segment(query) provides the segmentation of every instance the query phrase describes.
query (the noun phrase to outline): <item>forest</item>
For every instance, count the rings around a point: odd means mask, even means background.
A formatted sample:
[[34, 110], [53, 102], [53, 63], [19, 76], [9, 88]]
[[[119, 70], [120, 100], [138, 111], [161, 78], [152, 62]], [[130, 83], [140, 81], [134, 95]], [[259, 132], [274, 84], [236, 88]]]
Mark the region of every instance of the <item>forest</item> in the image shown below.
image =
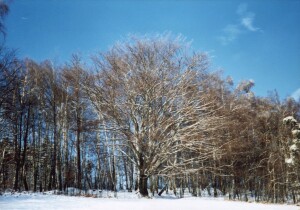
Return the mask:
[[[143, 198], [169, 190], [180, 197], [188, 190], [193, 196], [200, 196], [205, 188], [211, 196], [227, 196], [231, 199], [248, 201], [251, 196], [258, 202], [283, 203], [290, 199], [295, 203], [300, 202], [300, 101], [296, 101], [292, 98], [280, 99], [276, 91], [270, 91], [267, 97], [256, 96], [253, 91], [254, 81], [246, 80], [235, 83], [231, 77], [224, 77], [222, 73], [212, 69], [209, 54], [192, 51], [183, 38], [163, 35], [156, 36], [134, 36], [117, 43], [107, 51], [96, 54], [87, 62], [76, 54], [63, 64], [56, 64], [49, 60], [38, 62], [30, 58], [20, 59], [15, 51], [2, 45], [0, 52], [0, 193], [6, 190], [43, 192], [50, 190], [57, 190], [63, 194], [70, 186], [85, 191], [91, 189], [111, 190], [117, 194], [120, 190], [133, 191], [137, 190]], [[0, 3], [0, 30], [4, 32], [3, 18], [9, 10], [6, 4]]]

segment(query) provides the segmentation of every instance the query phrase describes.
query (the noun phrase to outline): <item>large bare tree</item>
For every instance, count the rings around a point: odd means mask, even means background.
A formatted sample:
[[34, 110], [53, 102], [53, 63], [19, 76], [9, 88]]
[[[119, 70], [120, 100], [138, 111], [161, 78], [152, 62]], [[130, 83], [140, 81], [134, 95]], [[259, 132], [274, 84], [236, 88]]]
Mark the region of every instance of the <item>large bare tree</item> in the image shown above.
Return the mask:
[[[212, 101], [204, 100], [204, 93], [201, 85], [206, 78], [208, 66], [208, 59], [206, 54], [197, 53], [189, 54], [188, 49], [179, 38], [173, 39], [163, 37], [147, 38], [139, 39], [133, 38], [121, 44], [117, 44], [108, 52], [95, 57], [94, 61], [99, 73], [91, 79], [91, 84], [86, 87], [96, 110], [98, 111], [99, 119], [105, 122], [105, 130], [117, 136], [118, 145], [127, 145], [133, 155], [129, 157], [138, 168], [139, 182], [139, 191], [142, 196], [148, 196], [147, 181], [149, 176], [155, 174], [167, 175], [169, 173], [185, 173], [189, 171], [189, 166], [196, 164], [209, 158], [214, 152], [213, 146], [210, 142], [213, 137], [210, 132], [218, 128], [217, 117], [212, 115], [214, 111]], [[189, 152], [198, 153], [194, 156], [184, 155]], [[119, 147], [120, 152], [127, 154]]]

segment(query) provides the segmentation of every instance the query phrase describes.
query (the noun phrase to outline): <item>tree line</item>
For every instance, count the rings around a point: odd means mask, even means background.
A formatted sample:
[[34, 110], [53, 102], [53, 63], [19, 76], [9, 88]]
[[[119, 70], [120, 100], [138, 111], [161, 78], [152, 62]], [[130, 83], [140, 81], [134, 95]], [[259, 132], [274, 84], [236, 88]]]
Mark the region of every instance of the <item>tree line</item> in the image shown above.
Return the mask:
[[255, 83], [251, 80], [243, 81], [236, 85], [230, 77], [223, 78], [221, 73], [211, 70], [209, 58], [205, 53], [191, 52], [182, 39], [163, 35], [154, 37], [133, 37], [116, 44], [110, 50], [94, 55], [90, 65], [85, 64], [79, 56], [75, 55], [64, 65], [55, 65], [49, 60], [38, 62], [31, 59], [18, 59], [13, 51], [4, 47], [0, 48], [0, 191], [11, 189], [18, 191], [43, 191], [56, 189], [62, 192], [72, 186], [81, 190], [96, 189], [104, 189], [116, 192], [123, 190], [132, 191], [137, 189], [142, 196], [146, 196], [172, 191], [181, 198], [187, 190], [194, 196], [200, 196], [205, 189], [212, 196], [226, 195], [231, 199], [248, 200], [251, 196], [255, 201], [284, 202], [291, 200], [296, 203], [300, 201], [300, 132], [299, 121], [300, 102], [290, 98], [281, 101], [276, 91], [270, 92], [269, 97], [258, 97], [251, 91]]

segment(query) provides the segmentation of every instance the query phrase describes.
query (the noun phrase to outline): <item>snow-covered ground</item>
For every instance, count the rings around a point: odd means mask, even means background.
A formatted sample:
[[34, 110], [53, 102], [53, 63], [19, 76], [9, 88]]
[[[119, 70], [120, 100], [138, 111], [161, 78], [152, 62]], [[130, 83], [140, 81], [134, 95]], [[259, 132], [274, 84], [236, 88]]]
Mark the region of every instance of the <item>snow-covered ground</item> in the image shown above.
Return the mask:
[[[42, 194], [28, 193], [14, 194], [6, 193], [0, 197], [0, 210], [39, 210], [43, 209], [52, 210], [77, 210], [91, 210], [98, 209], [111, 210], [115, 209], [122, 210], [154, 210], [158, 209], [185, 210], [261, 210], [300, 210], [298, 206], [290, 205], [260, 204], [234, 201], [226, 201], [222, 198], [217, 199], [207, 198], [201, 198], [189, 197], [181, 199], [165, 196], [161, 198], [144, 199], [138, 199], [134, 193], [118, 193], [118, 198], [102, 198], [80, 197], [58, 195], [54, 195], [50, 193]], [[111, 197], [111, 194], [106, 194], [110, 197]]]

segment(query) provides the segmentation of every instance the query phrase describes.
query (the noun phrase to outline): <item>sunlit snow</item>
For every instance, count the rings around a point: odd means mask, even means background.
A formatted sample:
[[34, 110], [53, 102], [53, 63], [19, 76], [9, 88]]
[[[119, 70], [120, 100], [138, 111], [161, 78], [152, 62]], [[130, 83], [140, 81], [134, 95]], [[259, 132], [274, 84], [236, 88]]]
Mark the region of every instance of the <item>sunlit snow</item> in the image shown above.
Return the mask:
[[155, 198], [149, 199], [144, 198], [140, 199], [130, 195], [135, 193], [118, 193], [118, 198], [99, 198], [66, 196], [62, 195], [40, 194], [14, 194], [16, 195], [7, 194], [0, 196], [0, 210], [38, 210], [43, 209], [52, 210], [50, 209], [57, 210], [64, 209], [71, 210], [75, 209], [86, 210], [103, 209], [107, 210], [111, 209], [130, 210], [153, 210], [157, 209], [188, 210], [266, 210], [299, 210], [299, 207], [293, 205], [267, 204], [251, 203], [235, 201], [227, 201], [222, 198], [215, 199], [209, 198], [203, 198], [189, 197], [180, 199], [172, 197]]

